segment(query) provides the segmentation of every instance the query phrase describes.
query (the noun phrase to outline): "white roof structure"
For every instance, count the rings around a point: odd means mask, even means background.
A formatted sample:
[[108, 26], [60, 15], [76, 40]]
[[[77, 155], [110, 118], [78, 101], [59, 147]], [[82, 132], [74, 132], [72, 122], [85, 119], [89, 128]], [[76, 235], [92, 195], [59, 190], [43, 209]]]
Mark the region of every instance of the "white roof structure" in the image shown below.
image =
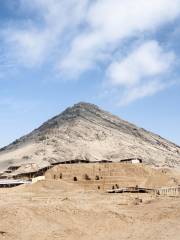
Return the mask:
[[18, 185], [25, 184], [29, 184], [32, 182], [30, 181], [21, 180], [7, 179], [2, 179], [4, 180], [0, 180], [0, 186], [3, 185]]

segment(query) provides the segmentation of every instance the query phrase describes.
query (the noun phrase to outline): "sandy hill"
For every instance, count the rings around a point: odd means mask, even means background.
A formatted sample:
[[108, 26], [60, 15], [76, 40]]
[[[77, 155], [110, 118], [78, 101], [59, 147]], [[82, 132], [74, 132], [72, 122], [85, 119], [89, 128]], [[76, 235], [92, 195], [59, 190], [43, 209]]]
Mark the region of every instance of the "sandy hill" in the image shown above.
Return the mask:
[[127, 122], [103, 110], [92, 104], [84, 103], [79, 103], [65, 110], [65, 111], [44, 123], [44, 124], [27, 135], [17, 140], [16, 141], [0, 150], [0, 172], [12, 165], [19, 165], [31, 163], [35, 163], [37, 168], [41, 168], [50, 164], [67, 160], [72, 160], [76, 159], [94, 161], [109, 160], [115, 162], [128, 158], [137, 157], [143, 159], [144, 163], [151, 164], [157, 166], [164, 166], [175, 167], [180, 166], [180, 147], [164, 139], [159, 136]]

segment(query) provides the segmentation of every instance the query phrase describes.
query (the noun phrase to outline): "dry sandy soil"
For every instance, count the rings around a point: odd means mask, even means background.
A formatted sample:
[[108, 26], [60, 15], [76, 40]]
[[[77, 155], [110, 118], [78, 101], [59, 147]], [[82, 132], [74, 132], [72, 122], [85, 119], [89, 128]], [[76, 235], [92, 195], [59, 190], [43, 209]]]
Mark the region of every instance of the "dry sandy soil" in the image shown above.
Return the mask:
[[56, 239], [77, 240], [75, 239], [91, 240], [95, 239], [99, 240], [103, 239], [110, 240], [123, 240], [127, 239], [134, 240], [168, 240], [180, 240], [180, 198], [176, 197], [156, 197], [152, 195], [144, 194], [110, 194], [99, 192], [85, 191], [80, 187], [71, 183], [66, 183], [62, 181], [54, 181], [49, 180], [36, 183], [32, 185], [19, 187], [11, 189], [0, 189], [0, 239], [17, 240], [45, 240]]

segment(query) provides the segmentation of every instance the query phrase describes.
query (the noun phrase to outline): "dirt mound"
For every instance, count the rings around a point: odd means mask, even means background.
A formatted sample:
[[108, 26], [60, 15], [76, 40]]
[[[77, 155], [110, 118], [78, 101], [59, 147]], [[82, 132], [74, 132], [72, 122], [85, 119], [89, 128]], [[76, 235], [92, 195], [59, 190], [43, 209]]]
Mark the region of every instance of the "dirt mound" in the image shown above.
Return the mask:
[[132, 164], [108, 163], [98, 163], [92, 164], [73, 164], [72, 165], [66, 164], [56, 166], [46, 172], [46, 179], [55, 179], [61, 181], [61, 180], [78, 185], [90, 190], [98, 190], [96, 189], [106, 190], [110, 189], [114, 186], [117, 185], [122, 187], [133, 186], [147, 187], [151, 188], [167, 186], [176, 186], [180, 183], [179, 179], [173, 170], [167, 169], [157, 169], [141, 164], [134, 165]]

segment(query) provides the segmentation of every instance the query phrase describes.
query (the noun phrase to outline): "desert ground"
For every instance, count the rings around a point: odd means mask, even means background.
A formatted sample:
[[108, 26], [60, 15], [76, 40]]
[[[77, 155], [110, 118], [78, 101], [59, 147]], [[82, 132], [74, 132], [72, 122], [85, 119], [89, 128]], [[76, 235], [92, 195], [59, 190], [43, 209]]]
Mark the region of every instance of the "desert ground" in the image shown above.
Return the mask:
[[31, 185], [21, 186], [9, 189], [0, 189], [0, 239], [15, 240], [38, 240], [61, 239], [73, 240], [80, 239], [92, 240], [95, 239], [99, 240], [103, 239], [110, 240], [124, 240], [128, 239], [135, 240], [157, 240], [180, 240], [180, 197], [169, 197], [157, 196], [145, 193], [141, 194], [131, 194], [127, 193], [121, 194], [110, 194], [100, 191], [88, 191], [74, 183], [68, 183], [62, 180], [44, 180]]
[[[64, 240], [140, 240], [180, 240], [180, 195], [163, 196], [152, 193], [107, 193], [108, 189], [112, 190], [114, 186], [118, 188], [136, 186], [155, 189], [164, 187], [177, 188], [179, 194], [180, 178], [180, 147], [157, 135], [136, 126], [100, 109], [95, 105], [84, 103], [79, 103], [67, 109], [63, 112], [49, 120], [33, 131], [0, 150], [0, 177], [10, 179], [31, 179], [44, 174], [45, 180], [29, 185], [24, 185], [10, 189], [0, 188], [0, 239], [15, 240], [50, 240], [55, 239]], [[122, 160], [128, 161], [134, 159], [139, 159], [143, 160], [136, 164], [123, 164]], [[87, 163], [65, 164], [69, 161], [85, 161]]]

